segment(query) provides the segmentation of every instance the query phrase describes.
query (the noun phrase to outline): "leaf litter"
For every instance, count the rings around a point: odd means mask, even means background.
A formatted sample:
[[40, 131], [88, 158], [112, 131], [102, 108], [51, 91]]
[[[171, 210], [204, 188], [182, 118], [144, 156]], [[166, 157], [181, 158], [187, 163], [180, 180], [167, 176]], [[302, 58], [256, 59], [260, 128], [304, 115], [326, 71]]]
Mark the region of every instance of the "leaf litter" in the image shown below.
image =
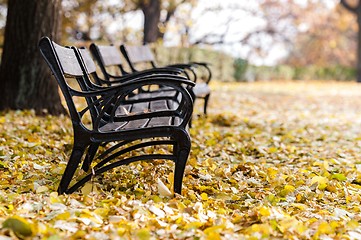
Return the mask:
[[[89, 182], [78, 193], [58, 196], [56, 189], [71, 150], [72, 138], [71, 122], [67, 116], [36, 117], [33, 111], [15, 111], [5, 112], [0, 115], [0, 217], [0, 239], [162, 239], [352, 239], [359, 239], [361, 235], [361, 190], [361, 86], [348, 82], [275, 82], [239, 83], [216, 83], [212, 85], [213, 90], [208, 117], [196, 116], [190, 131], [192, 138], [192, 150], [185, 172], [182, 195], [173, 195], [173, 163], [161, 161], [135, 163], [115, 169]], [[201, 105], [196, 102], [196, 115]]]

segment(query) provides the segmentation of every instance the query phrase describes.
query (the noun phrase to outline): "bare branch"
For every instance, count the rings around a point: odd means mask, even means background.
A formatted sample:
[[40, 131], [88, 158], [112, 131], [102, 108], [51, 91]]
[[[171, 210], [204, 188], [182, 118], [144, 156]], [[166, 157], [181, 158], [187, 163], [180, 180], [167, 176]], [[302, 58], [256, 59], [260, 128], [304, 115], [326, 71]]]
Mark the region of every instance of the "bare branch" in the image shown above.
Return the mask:
[[349, 11], [355, 14], [357, 14], [357, 9], [360, 8], [361, 3], [360, 0], [357, 6], [352, 6], [346, 1], [348, 0], [340, 0], [341, 5], [345, 6], [343, 7], [345, 8]]
[[[192, 45], [205, 44], [211, 45], [226, 44], [244, 43], [246, 42], [253, 36], [264, 32], [263, 28], [262, 30], [253, 31], [253, 32], [247, 34], [243, 37], [235, 41], [231, 41], [227, 42], [225, 40], [225, 36], [227, 33], [227, 32], [220, 35], [218, 34], [207, 34], [193, 43], [192, 44]], [[218, 40], [211, 41], [210, 38], [216, 38], [214, 37], [218, 37]]]

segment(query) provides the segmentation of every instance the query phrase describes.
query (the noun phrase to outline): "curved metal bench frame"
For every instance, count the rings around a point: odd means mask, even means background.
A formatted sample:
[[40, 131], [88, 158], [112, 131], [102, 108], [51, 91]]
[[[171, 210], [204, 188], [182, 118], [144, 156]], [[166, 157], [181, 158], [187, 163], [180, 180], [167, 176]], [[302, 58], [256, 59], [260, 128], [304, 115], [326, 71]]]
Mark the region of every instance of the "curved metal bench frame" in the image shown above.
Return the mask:
[[[163, 159], [175, 162], [174, 185], [175, 193], [181, 193], [183, 176], [191, 145], [190, 137], [186, 129], [192, 114], [193, 105], [192, 98], [184, 85], [194, 86], [194, 83], [180, 76], [168, 75], [160, 75], [136, 77], [112, 87], [103, 87], [94, 85], [90, 82], [88, 73], [83, 70], [87, 68], [80, 59], [76, 48], [67, 48], [57, 45], [45, 36], [39, 42], [40, 51], [54, 75], [65, 98], [74, 129], [73, 149], [58, 188], [59, 194], [74, 192], [92, 178], [116, 167], [137, 161]], [[137, 89], [156, 84], [167, 86], [180, 94], [180, 101], [175, 109], [163, 110], [152, 112], [139, 112], [129, 115], [117, 115], [117, 109], [127, 102], [128, 97]], [[146, 154], [130, 157], [125, 157], [126, 153], [135, 151], [139, 153], [139, 149], [150, 146], [162, 146], [167, 144], [173, 148], [170, 154]], [[88, 173], [79, 180], [75, 180], [75, 173], [80, 167], [83, 158], [83, 169], [87, 169]], [[114, 146], [97, 155], [99, 145], [105, 145], [111, 142], [116, 142]], [[75, 105], [74, 98], [85, 98], [87, 107], [80, 108]], [[90, 128], [84, 122], [84, 117], [86, 113], [90, 114], [92, 123]], [[77, 82], [81, 90], [76, 89], [69, 84], [69, 79]], [[93, 160], [97, 160], [95, 164], [89, 169]], [[75, 184], [69, 186], [74, 180]]]

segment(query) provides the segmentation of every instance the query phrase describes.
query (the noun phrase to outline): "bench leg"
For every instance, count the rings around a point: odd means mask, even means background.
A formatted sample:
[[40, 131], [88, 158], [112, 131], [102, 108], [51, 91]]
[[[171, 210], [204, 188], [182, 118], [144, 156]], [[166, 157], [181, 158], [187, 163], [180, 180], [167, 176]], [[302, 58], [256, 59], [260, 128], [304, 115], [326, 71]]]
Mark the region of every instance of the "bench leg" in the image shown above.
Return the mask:
[[178, 157], [177, 161], [175, 165], [174, 184], [174, 189], [175, 193], [181, 194], [183, 177], [185, 168], [189, 154], [189, 150], [181, 150], [178, 155]]
[[174, 189], [175, 193], [181, 194], [183, 177], [186, 164], [189, 156], [191, 143], [188, 134], [185, 133], [183, 137], [184, 138], [178, 139], [178, 146], [174, 147], [177, 155], [177, 159], [175, 163], [174, 184]]
[[[189, 92], [192, 98], [193, 102], [193, 106], [195, 106], [196, 97], [192, 89], [190, 90], [189, 91]], [[188, 124], [189, 128], [192, 128], [192, 121], [193, 117], [191, 115], [191, 117]]]
[[209, 100], [210, 94], [209, 94], [205, 96], [204, 101], [204, 114], [207, 115], [207, 109]]
[[100, 145], [99, 143], [94, 143], [89, 146], [87, 154], [83, 162], [82, 169], [86, 172], [88, 172], [89, 169], [92, 161], [93, 160], [98, 149]]
[[58, 193], [60, 194], [67, 193], [68, 187], [71, 181], [84, 153], [87, 146], [77, 147], [74, 146], [69, 160], [61, 180], [58, 189]]

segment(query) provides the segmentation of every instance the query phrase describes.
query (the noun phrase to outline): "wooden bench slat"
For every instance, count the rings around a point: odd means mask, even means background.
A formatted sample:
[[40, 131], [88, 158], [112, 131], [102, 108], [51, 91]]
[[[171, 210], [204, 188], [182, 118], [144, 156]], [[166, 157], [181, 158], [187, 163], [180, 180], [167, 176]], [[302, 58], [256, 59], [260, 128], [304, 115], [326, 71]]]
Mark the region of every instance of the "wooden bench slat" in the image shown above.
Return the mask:
[[83, 75], [83, 72], [79, 65], [77, 63], [78, 61], [75, 55], [73, 50], [68, 48], [64, 48], [54, 43], [54, 47], [57, 52], [59, 52], [58, 59], [60, 62], [63, 72], [68, 75], [81, 76]]
[[211, 90], [208, 84], [204, 83], [198, 83], [193, 87], [193, 91], [194, 93], [197, 97], [204, 97], [210, 94], [211, 92]]
[[106, 66], [120, 65], [123, 63], [121, 55], [118, 49], [114, 46], [98, 46], [99, 50], [101, 51], [105, 67]]

